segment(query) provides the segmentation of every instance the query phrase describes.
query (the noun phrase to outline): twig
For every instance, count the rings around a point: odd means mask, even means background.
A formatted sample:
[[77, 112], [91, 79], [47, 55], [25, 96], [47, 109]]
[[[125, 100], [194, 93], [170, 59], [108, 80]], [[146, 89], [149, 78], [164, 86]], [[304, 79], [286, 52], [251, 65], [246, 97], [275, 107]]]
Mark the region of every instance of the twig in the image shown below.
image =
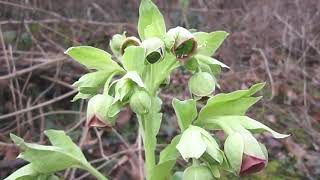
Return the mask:
[[0, 120], [3, 119], [4, 119], [17, 115], [33, 110], [41, 107], [46, 106], [61, 100], [72, 95], [73, 94], [77, 92], [77, 90], [73, 90], [69, 92], [55, 98], [51, 100], [47, 101], [43, 103], [41, 103], [35, 106], [23, 109], [10, 113], [0, 116]]
[[64, 57], [59, 57], [55, 59], [52, 59], [52, 60], [39, 64], [35, 65], [25, 69], [18, 71], [15, 72], [4, 76], [0, 76], [0, 80], [4, 80], [13, 78], [19, 76], [20, 76], [26, 73], [36, 70], [36, 69], [44, 67], [54, 63], [56, 63], [60, 61], [66, 60], [66, 58]]
[[271, 98], [270, 96], [269, 100], [270, 102], [273, 98], [275, 94], [274, 80], [273, 79], [269, 66], [268, 60], [265, 54], [262, 49], [258, 48], [253, 48], [253, 50], [255, 50], [259, 52], [262, 57], [263, 58], [265, 67], [270, 81], [271, 87]]

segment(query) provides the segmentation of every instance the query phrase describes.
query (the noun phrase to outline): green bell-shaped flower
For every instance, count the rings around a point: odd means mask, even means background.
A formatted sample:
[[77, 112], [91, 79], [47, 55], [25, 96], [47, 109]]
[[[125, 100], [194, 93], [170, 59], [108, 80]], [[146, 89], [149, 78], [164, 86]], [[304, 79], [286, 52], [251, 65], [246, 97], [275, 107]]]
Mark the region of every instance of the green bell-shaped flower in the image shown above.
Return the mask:
[[125, 34], [117, 34], [113, 35], [111, 40], [109, 44], [111, 49], [115, 56], [117, 56], [117, 57], [121, 55], [121, 47], [124, 42], [126, 39], [126, 38]]
[[114, 113], [113, 106], [113, 102], [114, 98], [108, 95], [106, 95], [98, 94], [91, 98], [88, 103], [87, 112], [87, 126], [92, 127], [107, 127], [113, 125], [116, 117], [116, 113]]
[[223, 162], [223, 153], [219, 148], [219, 146], [215, 140], [210, 134], [210, 133], [205, 130], [204, 129], [197, 126], [190, 125], [183, 133], [179, 142], [176, 147], [181, 155], [186, 161], [190, 158], [198, 159], [204, 155], [205, 153], [209, 156], [215, 161], [220, 164]]
[[197, 43], [195, 39], [193, 34], [186, 29], [182, 27], [175, 27], [177, 28], [170, 29], [167, 33], [165, 37], [165, 39], [166, 47], [180, 60], [184, 60], [188, 59], [194, 55], [196, 51], [197, 47]]
[[185, 170], [183, 174], [183, 180], [213, 180], [215, 179], [210, 169], [205, 165], [193, 165], [185, 169]]
[[148, 63], [153, 64], [163, 59], [165, 50], [165, 46], [164, 42], [160, 39], [156, 37], [151, 38], [147, 39], [142, 42], [142, 46], [146, 49], [146, 59]]
[[130, 106], [133, 112], [135, 112], [137, 114], [144, 114], [148, 113], [151, 107], [151, 99], [149, 95], [146, 91], [142, 90], [137, 90], [139, 91], [134, 92], [130, 99]]
[[137, 38], [132, 36], [127, 38], [126, 38], [124, 42], [122, 44], [120, 48], [120, 52], [122, 56], [123, 55], [125, 51], [126, 48], [130, 46], [140, 46], [141, 44], [140, 40]]
[[189, 80], [188, 84], [190, 92], [195, 95], [201, 97], [210, 95], [215, 89], [216, 82], [213, 76], [210, 74], [206, 72], [200, 72], [195, 74], [189, 79]]

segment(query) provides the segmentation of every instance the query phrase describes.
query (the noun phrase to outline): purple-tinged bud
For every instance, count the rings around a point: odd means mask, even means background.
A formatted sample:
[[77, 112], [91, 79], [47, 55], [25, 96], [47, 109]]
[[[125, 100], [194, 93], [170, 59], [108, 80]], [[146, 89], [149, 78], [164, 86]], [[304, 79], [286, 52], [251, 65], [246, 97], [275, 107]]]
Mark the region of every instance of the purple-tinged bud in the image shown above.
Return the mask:
[[114, 98], [108, 95], [106, 95], [98, 94], [91, 98], [88, 103], [87, 112], [87, 120], [86, 125], [89, 127], [108, 127], [114, 124], [115, 116], [115, 114], [113, 114], [112, 106], [113, 100]]
[[261, 171], [266, 165], [267, 161], [266, 159], [262, 159], [254, 156], [243, 154], [241, 166], [239, 175], [242, 176], [243, 176], [254, 173]]

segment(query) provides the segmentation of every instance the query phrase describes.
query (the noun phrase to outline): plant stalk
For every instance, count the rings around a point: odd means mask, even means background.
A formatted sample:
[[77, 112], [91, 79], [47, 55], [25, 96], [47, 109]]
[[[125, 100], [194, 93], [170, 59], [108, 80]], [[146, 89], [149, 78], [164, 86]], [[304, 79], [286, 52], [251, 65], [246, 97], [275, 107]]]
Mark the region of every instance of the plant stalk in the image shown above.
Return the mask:
[[141, 118], [143, 119], [141, 119], [144, 124], [144, 130], [143, 128], [144, 133], [142, 133], [143, 138], [143, 142], [145, 153], [145, 162], [146, 174], [147, 180], [150, 180], [151, 176], [151, 172], [152, 170], [155, 166], [155, 138], [153, 134], [153, 131], [152, 122], [155, 120], [151, 118], [150, 119], [146, 117], [153, 117], [151, 116], [143, 116], [142, 114]]
[[86, 167], [86, 169], [90, 174], [94, 176], [99, 180], [107, 180], [109, 179], [102, 174], [96, 169], [91, 165], [89, 163]]

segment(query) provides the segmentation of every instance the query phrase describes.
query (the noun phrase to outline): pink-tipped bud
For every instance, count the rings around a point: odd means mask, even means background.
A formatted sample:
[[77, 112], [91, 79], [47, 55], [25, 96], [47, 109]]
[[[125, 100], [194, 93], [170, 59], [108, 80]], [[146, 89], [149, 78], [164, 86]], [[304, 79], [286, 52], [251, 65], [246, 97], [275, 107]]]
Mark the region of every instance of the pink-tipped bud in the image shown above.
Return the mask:
[[243, 176], [254, 173], [261, 171], [266, 165], [267, 161], [266, 159], [262, 159], [254, 156], [244, 154], [243, 157], [242, 161], [239, 175], [242, 176]]

